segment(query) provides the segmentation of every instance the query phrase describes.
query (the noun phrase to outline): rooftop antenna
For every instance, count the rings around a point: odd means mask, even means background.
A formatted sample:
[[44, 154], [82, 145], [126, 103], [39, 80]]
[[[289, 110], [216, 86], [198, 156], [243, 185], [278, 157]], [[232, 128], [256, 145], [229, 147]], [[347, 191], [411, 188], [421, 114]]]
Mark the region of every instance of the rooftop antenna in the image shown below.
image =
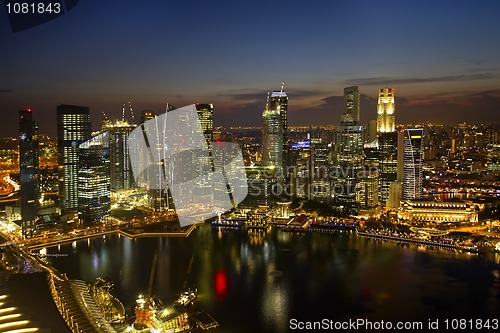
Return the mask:
[[125, 103], [123, 103], [122, 108], [122, 123], [124, 121], [125, 115]]
[[279, 92], [283, 93], [285, 82], [286, 81], [282, 81], [281, 91]]
[[269, 109], [269, 100], [270, 94], [268, 90], [266, 102], [265, 111], [268, 111]]

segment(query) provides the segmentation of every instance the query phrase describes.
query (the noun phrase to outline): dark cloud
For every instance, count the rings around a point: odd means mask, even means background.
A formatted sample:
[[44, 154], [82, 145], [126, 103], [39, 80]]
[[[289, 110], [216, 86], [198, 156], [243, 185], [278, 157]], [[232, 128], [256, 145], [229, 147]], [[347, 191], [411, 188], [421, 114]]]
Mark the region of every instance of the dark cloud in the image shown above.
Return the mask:
[[11, 89], [0, 89], [0, 93], [10, 93], [14, 91]]
[[[476, 74], [453, 75], [451, 76], [429, 77], [413, 78], [380, 77], [362, 78], [354, 80], [358, 84], [360, 85], [373, 86], [393, 86], [405, 84], [426, 83], [438, 82], [469, 81], [479, 80], [496, 79], [500, 78], [500, 73], [478, 73]], [[347, 84], [353, 80], [345, 81], [344, 80], [344, 84]]]

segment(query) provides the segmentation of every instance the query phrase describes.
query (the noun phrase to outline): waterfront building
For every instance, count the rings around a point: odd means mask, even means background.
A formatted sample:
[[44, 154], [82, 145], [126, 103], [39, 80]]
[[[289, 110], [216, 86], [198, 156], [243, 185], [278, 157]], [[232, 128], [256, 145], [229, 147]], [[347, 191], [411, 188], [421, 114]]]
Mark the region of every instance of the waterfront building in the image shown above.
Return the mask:
[[403, 199], [417, 199], [422, 197], [422, 161], [423, 147], [422, 143], [423, 131], [422, 127], [415, 129], [404, 129], [404, 157], [403, 172], [404, 170], [403, 179]]
[[356, 194], [356, 199], [358, 206], [362, 211], [367, 211], [372, 210], [379, 205], [378, 198], [378, 170], [376, 169], [366, 168], [358, 173], [358, 184]]
[[78, 213], [81, 221], [86, 224], [102, 221], [105, 217], [109, 216], [110, 210], [110, 147], [109, 132], [103, 132], [79, 145], [78, 182]]
[[78, 179], [79, 157], [78, 151], [80, 144], [90, 139], [91, 135], [91, 127], [89, 109], [88, 107], [69, 105], [59, 105], [57, 108], [57, 132], [58, 136], [59, 194], [59, 204], [64, 213], [75, 211], [78, 209]]
[[21, 220], [22, 232], [24, 236], [29, 236], [33, 230], [35, 221], [37, 216], [38, 192], [38, 156], [38, 124], [32, 118], [33, 114], [31, 109], [19, 111], [19, 150], [20, 178]]
[[271, 217], [269, 215], [267, 207], [260, 207], [255, 209], [248, 212], [247, 214], [247, 218], [246, 227], [252, 229], [252, 228], [259, 229], [267, 229], [270, 225], [271, 221]]
[[422, 222], [445, 223], [457, 223], [478, 222], [478, 215], [472, 203], [458, 200], [450, 201], [413, 200], [404, 200], [402, 203], [401, 208], [398, 214], [399, 219], [411, 223]]

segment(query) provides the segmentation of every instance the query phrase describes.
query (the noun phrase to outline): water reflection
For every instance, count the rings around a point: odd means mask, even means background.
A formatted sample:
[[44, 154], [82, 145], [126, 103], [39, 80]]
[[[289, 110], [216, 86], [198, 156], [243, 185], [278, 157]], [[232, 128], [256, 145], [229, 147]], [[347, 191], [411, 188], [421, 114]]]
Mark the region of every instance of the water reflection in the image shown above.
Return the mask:
[[499, 255], [483, 256], [468, 256], [457, 252], [378, 241], [345, 234], [296, 234], [277, 231], [263, 232], [232, 231], [213, 229], [208, 225], [197, 229], [189, 238], [148, 238], [133, 240], [116, 236], [92, 239], [88, 248], [86, 242], [47, 249], [49, 253], [69, 253], [68, 257], [49, 257], [54, 266], [71, 277], [92, 281], [98, 276], [108, 277], [115, 281], [115, 293], [127, 306], [130, 314], [136, 295], [147, 292], [153, 255], [157, 251], [158, 257], [152, 292], [167, 302], [173, 301], [179, 293], [190, 287], [198, 288], [200, 304], [220, 322], [219, 332], [287, 332], [290, 318], [305, 320], [364, 318], [391, 320], [427, 320], [430, 313], [435, 317], [475, 317], [496, 316], [500, 311], [498, 281], [493, 272], [500, 271]]

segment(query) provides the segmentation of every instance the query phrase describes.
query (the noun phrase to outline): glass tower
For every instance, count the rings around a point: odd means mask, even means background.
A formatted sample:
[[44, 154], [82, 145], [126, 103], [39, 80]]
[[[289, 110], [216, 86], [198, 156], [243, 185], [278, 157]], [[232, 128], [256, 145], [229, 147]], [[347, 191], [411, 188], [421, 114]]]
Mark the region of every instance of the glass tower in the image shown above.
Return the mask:
[[89, 111], [88, 107], [69, 105], [59, 105], [57, 108], [57, 123], [58, 145], [59, 184], [59, 204], [64, 213], [78, 210], [78, 179], [79, 157], [78, 152], [80, 144], [90, 139], [91, 135], [91, 128]]
[[19, 111], [19, 129], [20, 135], [19, 139], [20, 179], [21, 187], [20, 191], [21, 203], [21, 209], [22, 231], [24, 236], [29, 236], [33, 230], [35, 221], [37, 214], [38, 184], [37, 178], [38, 170], [38, 125], [32, 118], [32, 110], [28, 109]]
[[106, 131], [79, 145], [78, 178], [77, 186], [78, 192], [78, 212], [81, 221], [85, 224], [97, 222], [109, 215], [110, 211], [110, 161], [109, 132]]
[[422, 143], [423, 131], [422, 127], [417, 129], [406, 129], [404, 132], [404, 144], [403, 185], [403, 199], [419, 199], [422, 195], [422, 161], [423, 147]]

